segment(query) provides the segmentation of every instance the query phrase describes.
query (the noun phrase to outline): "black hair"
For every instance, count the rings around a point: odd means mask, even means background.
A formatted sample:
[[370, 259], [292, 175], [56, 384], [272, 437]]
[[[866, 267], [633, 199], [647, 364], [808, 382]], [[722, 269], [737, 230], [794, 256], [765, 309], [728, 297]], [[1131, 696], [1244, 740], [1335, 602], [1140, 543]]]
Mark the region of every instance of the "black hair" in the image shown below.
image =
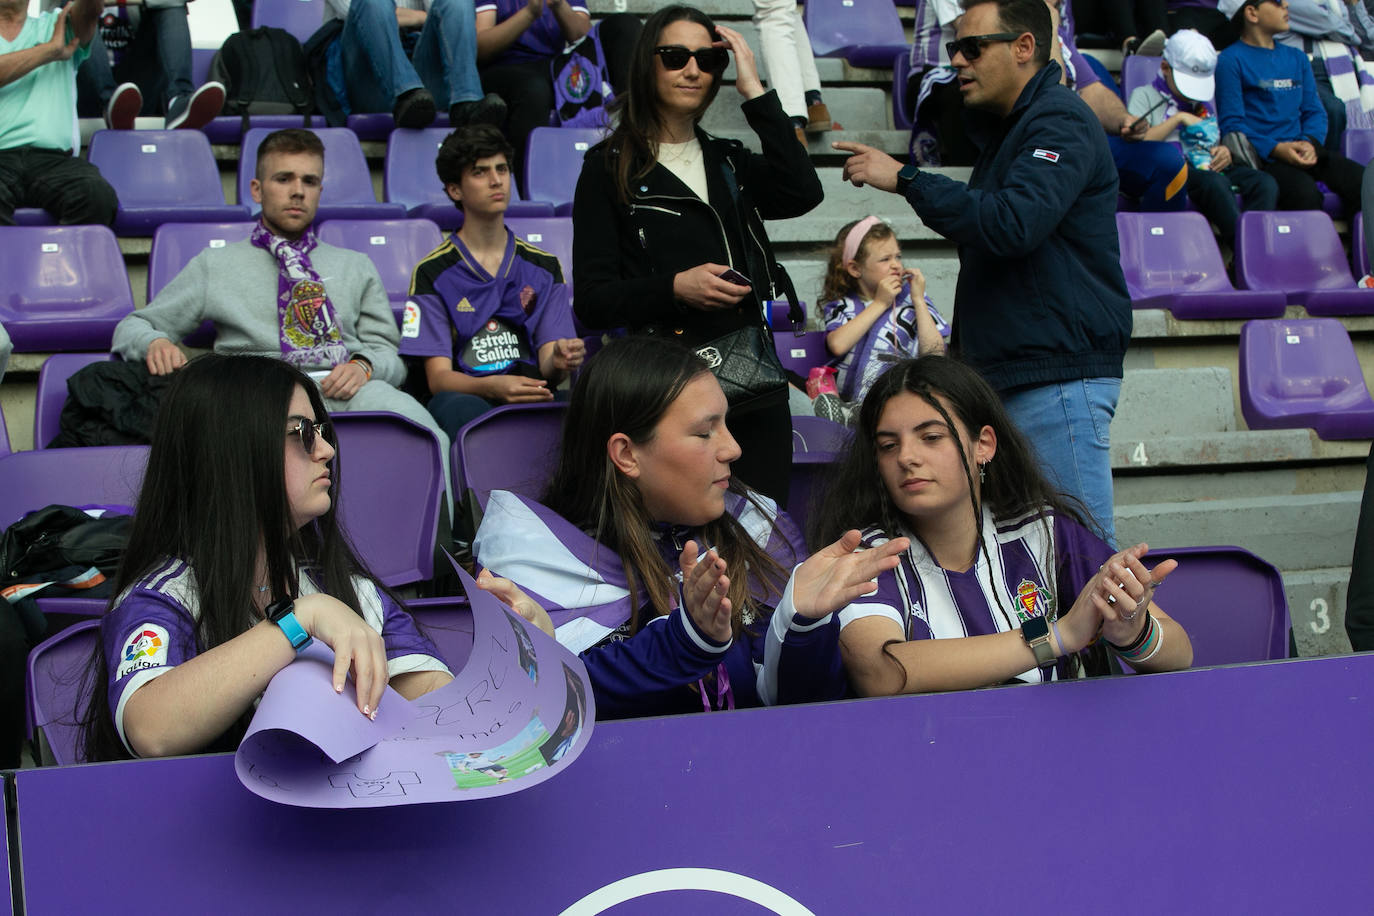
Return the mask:
[[[436, 173], [443, 185], [460, 184], [464, 173], [479, 160], [503, 154], [509, 167], [514, 157], [514, 149], [504, 135], [495, 126], [484, 124], [473, 124], [455, 129], [445, 138], [439, 149], [435, 162]], [[456, 202], [461, 210], [462, 203]]]
[[[309, 567], [318, 588], [363, 615], [352, 577], [369, 576], [336, 522], [341, 462], [336, 458], [331, 473], [329, 510], [299, 529], [293, 525], [284, 479], [284, 437], [290, 400], [297, 385], [307, 393], [317, 420], [329, 418], [317, 386], [308, 376], [282, 360], [260, 356], [207, 354], [192, 360], [174, 375], [159, 410], [128, 543], [115, 576], [111, 609], [126, 591], [173, 559], [185, 562], [193, 572], [201, 607], [195, 630], [196, 652], [204, 652], [240, 635], [262, 619], [253, 599], [259, 549], [263, 552], [270, 600], [297, 596], [298, 570]], [[99, 644], [87, 672], [88, 709], [79, 712], [83, 733], [80, 752], [84, 760], [110, 759], [128, 756], [114, 727], [108, 706], [108, 662]], [[247, 726], [251, 709], [213, 747], [232, 751]]]
[[[650, 441], [660, 420], [689, 383], [710, 371], [695, 351], [675, 341], [649, 336], [633, 336], [613, 341], [587, 363], [575, 384], [566, 416], [558, 462], [541, 501], [568, 520], [589, 532], [597, 541], [620, 554], [635, 601], [631, 629], [639, 629], [639, 590], [658, 615], [669, 613], [672, 574], [652, 540], [653, 526], [676, 520], [651, 518], [634, 483], [617, 469], [607, 453], [607, 443], [615, 433], [623, 433], [637, 444]], [[750, 537], [738, 520], [728, 512], [701, 527], [701, 539], [715, 546], [731, 572], [730, 598], [737, 635], [743, 614], [752, 602], [779, 597], [788, 576], [772, 557]], [[754, 499], [732, 476], [731, 490]]]
[[[662, 31], [672, 23], [685, 20], [701, 25], [707, 32], [712, 42], [721, 40], [713, 20], [699, 9], [685, 5], [671, 5], [654, 12], [644, 24], [630, 57], [625, 92], [617, 96], [608, 107], [616, 119], [616, 125], [607, 141], [609, 152], [607, 163], [614, 177], [620, 200], [628, 203], [630, 181], [648, 171], [657, 159], [659, 135], [664, 125], [658, 109], [657, 74], [654, 49], [658, 47]], [[698, 123], [720, 90], [721, 74], [715, 73], [694, 117]]]
[[286, 154], [307, 153], [317, 155], [323, 161], [325, 154], [325, 148], [318, 135], [311, 131], [301, 128], [287, 128], [274, 131], [263, 138], [257, 150], [255, 164], [255, 176], [260, 181], [264, 180], [263, 164], [267, 156], [275, 154]]
[[962, 0], [961, 8], [965, 11], [986, 3], [994, 3], [998, 9], [998, 19], [1004, 31], [1020, 33], [1029, 32], [1035, 41], [1034, 61], [1039, 69], [1050, 61], [1053, 33], [1053, 20], [1048, 8], [1043, 0]]

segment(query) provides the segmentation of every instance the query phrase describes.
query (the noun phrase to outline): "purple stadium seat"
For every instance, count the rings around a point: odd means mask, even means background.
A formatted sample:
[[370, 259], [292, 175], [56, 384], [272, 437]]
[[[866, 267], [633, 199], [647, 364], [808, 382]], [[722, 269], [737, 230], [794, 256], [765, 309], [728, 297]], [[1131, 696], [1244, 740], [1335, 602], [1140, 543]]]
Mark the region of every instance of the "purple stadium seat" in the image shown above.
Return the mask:
[[119, 202], [114, 228], [120, 236], [149, 236], [158, 225], [168, 222], [221, 222], [248, 218], [248, 207], [241, 205], [226, 205], [218, 168], [205, 134], [192, 130], [150, 131], [100, 130], [92, 136], [89, 147], [89, 158], [116, 190]]
[[1235, 290], [1229, 280], [1212, 230], [1206, 219], [1196, 212], [1116, 213], [1122, 268], [1134, 309], [1167, 308], [1179, 319], [1249, 318], [1281, 316], [1287, 299], [1280, 291]]
[[1374, 129], [1347, 128], [1342, 135], [1342, 152], [1348, 158], [1362, 165], [1367, 165], [1374, 156]]
[[[249, 238], [255, 221], [223, 223], [166, 223], [158, 227], [154, 234], [149, 257], [147, 283], [147, 301], [152, 302], [163, 287], [183, 269], [195, 255], [205, 248], [217, 248]], [[208, 348], [214, 344], [215, 332], [213, 322], [206, 320], [200, 327], [184, 338], [182, 342], [191, 347]]]
[[[347, 128], [355, 133], [360, 140], [387, 140], [389, 136], [396, 128], [393, 116], [389, 111], [381, 113], [357, 113], [349, 115], [346, 122]], [[440, 110], [436, 115], [435, 120], [428, 129], [441, 129], [447, 134], [451, 129], [448, 113]]]
[[11, 450], [8, 432], [5, 422], [3, 411], [0, 409], [0, 458], [11, 454]]
[[825, 342], [826, 336], [825, 331], [807, 331], [798, 336], [795, 332], [784, 330], [774, 333], [774, 342], [779, 359], [783, 366], [805, 379], [812, 368], [824, 366], [830, 363], [832, 359]]
[[[765, 304], [768, 323], [776, 338], [784, 333], [791, 334], [795, 331], [789, 319], [790, 303], [785, 299], [780, 300], [767, 300]], [[802, 311], [804, 327], [807, 308], [807, 302], [799, 300], [798, 304]]]
[[147, 459], [148, 447], [136, 445], [23, 451], [0, 458], [0, 530], [9, 526], [29, 512], [52, 504], [130, 506], [135, 504]]
[[[324, 117], [316, 115], [310, 118], [301, 115], [289, 114], [256, 114], [248, 116], [248, 128], [261, 128], [270, 131], [281, 129], [317, 126], [322, 128], [326, 123]], [[217, 116], [201, 129], [210, 142], [215, 144], [238, 145], [241, 141], [245, 131], [244, 118], [240, 116]]]
[[0, 277], [4, 277], [6, 290], [0, 297], [0, 321], [10, 334], [16, 352], [89, 351], [109, 349], [114, 326], [133, 309], [133, 300], [123, 258], [113, 232], [103, 225], [49, 227], [0, 227]]
[[340, 453], [338, 465], [340, 523], [366, 566], [384, 584], [395, 587], [433, 578], [438, 519], [444, 499], [443, 455], [436, 436], [428, 429], [398, 415], [378, 410], [330, 414]]
[[79, 733], [78, 714], [86, 706], [81, 691], [85, 667], [99, 641], [99, 620], [87, 620], [68, 627], [34, 648], [28, 657], [26, 719], [27, 732], [33, 744], [35, 763], [62, 766], [84, 762], [77, 754]]
[[916, 93], [910, 85], [910, 57], [908, 52], [904, 51], [895, 56], [893, 61], [892, 110], [894, 130], [909, 130], [913, 127], [915, 113]]
[[267, 26], [283, 29], [291, 33], [303, 44], [321, 27], [325, 10], [325, 0], [269, 0], [271, 1], [254, 3], [251, 21], [251, 28]]
[[[445, 127], [417, 130], [393, 130], [389, 136], [384, 172], [384, 195], [387, 201], [406, 205], [410, 216], [431, 219], [444, 231], [454, 231], [462, 225], [462, 213], [446, 195], [435, 172], [434, 161], [438, 147], [450, 131]], [[507, 217], [553, 217], [555, 208], [551, 202], [521, 200], [517, 182], [511, 181], [512, 195], [506, 213]]]
[[75, 373], [89, 364], [114, 359], [110, 353], [60, 353], [49, 356], [40, 369], [36, 390], [33, 444], [35, 449], [46, 448], [60, 430], [60, 416], [67, 397], [67, 380]]
[[53, 217], [44, 210], [39, 208], [17, 208], [14, 212], [15, 224], [21, 226], [48, 226], [57, 225]]
[[462, 428], [452, 444], [453, 484], [476, 498], [476, 508], [485, 509], [489, 493], [495, 489], [504, 489], [537, 499], [553, 471], [559, 450], [563, 420], [567, 409], [565, 402], [547, 402], [534, 404], [502, 405], [480, 416]]
[[511, 217], [506, 220], [507, 226], [518, 236], [524, 239], [533, 246], [555, 255], [559, 260], [570, 297], [572, 282], [572, 251], [573, 225], [570, 217]]
[[[332, 219], [400, 219], [406, 217], [405, 206], [398, 204], [377, 202], [372, 186], [371, 174], [357, 136], [348, 128], [311, 128], [321, 139], [325, 147], [325, 171], [323, 189], [317, 219], [321, 221]], [[255, 172], [257, 148], [270, 130], [254, 126], [244, 134], [240, 155], [238, 177], [239, 201], [250, 205], [255, 216], [260, 208], [252, 202], [250, 184]]]
[[1351, 340], [1340, 321], [1331, 317], [1294, 320], [1250, 321], [1242, 327], [1239, 354], [1240, 401], [1244, 418], [1251, 429], [1313, 428], [1324, 440], [1374, 438], [1374, 406]]
[[1364, 241], [1365, 237], [1363, 218], [1363, 211], [1352, 217], [1351, 226], [1352, 238], [1351, 245], [1353, 274], [1361, 277], [1370, 274], [1370, 264]]
[[1374, 314], [1374, 290], [1357, 289], [1343, 247], [1330, 218], [1321, 211], [1253, 211], [1242, 213], [1238, 228], [1235, 257], [1236, 276], [1241, 287], [1282, 291], [1290, 302], [1303, 305], [1310, 315], [1343, 315]]
[[843, 57], [852, 65], [862, 67], [885, 68], [892, 66], [895, 55], [908, 52], [908, 47], [904, 42], [904, 28], [892, 0], [810, 0], [803, 9], [803, 21], [815, 55], [819, 57]]
[[587, 150], [601, 140], [605, 134], [602, 130], [594, 128], [565, 128], [541, 127], [531, 131], [527, 145], [523, 181], [526, 199], [533, 201], [546, 201], [555, 204], [555, 216], [570, 216], [573, 192], [581, 171], [583, 158]]
[[848, 427], [821, 417], [800, 415], [792, 415], [793, 451], [794, 457], [802, 453], [815, 452], [832, 454], [846, 451], [853, 431]]
[[1121, 73], [1122, 93], [1125, 100], [1129, 101], [1132, 92], [1140, 86], [1150, 84], [1160, 72], [1161, 57], [1150, 57], [1138, 55], [1132, 55], [1123, 59]]
[[1199, 546], [1150, 551], [1143, 560], [1149, 569], [1168, 557], [1176, 559], [1180, 565], [1168, 578], [1168, 587], [1159, 594], [1160, 605], [1187, 631], [1194, 651], [1193, 666], [1198, 667], [1281, 659], [1287, 657], [1289, 614], [1283, 583], [1277, 568], [1243, 548], [1228, 546]]
[[333, 220], [323, 223], [319, 229], [319, 237], [322, 242], [366, 254], [376, 266], [394, 313], [400, 318], [408, 297], [412, 272], [419, 261], [441, 244], [442, 236], [437, 226], [428, 219], [399, 219], [395, 220]]
[[834, 463], [840, 459], [841, 452], [812, 451], [800, 452], [794, 451], [789, 482], [789, 493], [787, 513], [806, 535], [808, 522], [823, 497], [825, 484], [833, 479]]

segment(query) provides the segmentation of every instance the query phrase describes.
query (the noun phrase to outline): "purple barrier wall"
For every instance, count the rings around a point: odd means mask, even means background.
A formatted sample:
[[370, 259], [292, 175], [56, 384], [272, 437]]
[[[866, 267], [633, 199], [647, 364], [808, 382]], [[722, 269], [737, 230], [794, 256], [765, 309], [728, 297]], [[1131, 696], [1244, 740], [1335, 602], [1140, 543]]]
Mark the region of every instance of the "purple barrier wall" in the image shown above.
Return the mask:
[[[231, 902], [235, 910], [387, 911], [390, 907], [490, 913], [841, 913], [1121, 911], [1126, 912], [1351, 911], [1374, 898], [1366, 851], [1374, 818], [1374, 782], [1368, 773], [1374, 732], [1374, 653], [1042, 686], [599, 724], [584, 756], [561, 777], [511, 796], [462, 804], [364, 810], [293, 810], [254, 797], [237, 782], [229, 755], [18, 772], [16, 776], [25, 899], [31, 912], [190, 910]], [[687, 883], [698, 891], [664, 891], [615, 906], [617, 882], [634, 876], [640, 892]], [[770, 906], [718, 892], [721, 886]], [[614, 884], [586, 906], [574, 903]]]

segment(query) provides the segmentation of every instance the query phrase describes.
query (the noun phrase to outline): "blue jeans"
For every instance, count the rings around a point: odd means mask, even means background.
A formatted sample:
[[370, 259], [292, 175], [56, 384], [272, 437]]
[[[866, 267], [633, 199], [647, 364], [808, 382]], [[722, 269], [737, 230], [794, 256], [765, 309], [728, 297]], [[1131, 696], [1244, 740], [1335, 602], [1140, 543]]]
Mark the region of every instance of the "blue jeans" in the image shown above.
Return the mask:
[[391, 112], [399, 95], [423, 85], [434, 97], [436, 106], [441, 112], [457, 102], [479, 100], [483, 95], [477, 71], [475, 12], [473, 0], [434, 0], [410, 59], [405, 53], [397, 24], [394, 0], [352, 0], [339, 40], [348, 93], [346, 108], [349, 112]]
[[453, 442], [457, 442], [459, 432], [465, 425], [488, 411], [500, 406], [500, 402], [492, 402], [476, 395], [451, 391], [440, 391], [432, 396], [426, 405], [430, 413]]
[[168, 115], [171, 101], [179, 98], [184, 105], [195, 88], [192, 82], [192, 47], [186, 7], [179, 6], [163, 8], [142, 8], [138, 29], [116, 68], [111, 68], [107, 51], [98, 31], [92, 43], [90, 55], [77, 72], [78, 114], [83, 117], [102, 117], [105, 106], [118, 83], [133, 82], [138, 86], [144, 100], [142, 116]]
[[[1081, 501], [1105, 540], [1115, 546], [1112, 479], [1109, 446], [1109, 431], [1120, 391], [1121, 379], [1104, 377], [1068, 381], [1019, 390], [1003, 395], [1003, 402], [1009, 414], [1035, 450], [1043, 472], [1060, 491]], [[987, 472], [995, 473], [995, 458]]]

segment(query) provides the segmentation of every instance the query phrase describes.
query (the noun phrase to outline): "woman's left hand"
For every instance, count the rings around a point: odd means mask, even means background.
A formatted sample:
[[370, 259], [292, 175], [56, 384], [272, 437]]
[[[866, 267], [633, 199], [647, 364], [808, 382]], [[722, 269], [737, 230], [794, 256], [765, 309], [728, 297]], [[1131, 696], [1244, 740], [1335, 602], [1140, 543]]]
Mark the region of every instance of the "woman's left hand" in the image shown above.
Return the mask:
[[1093, 599], [1103, 618], [1102, 630], [1104, 638], [1118, 645], [1128, 645], [1139, 635], [1146, 621], [1146, 615], [1142, 612], [1152, 603], [1154, 591], [1178, 565], [1176, 560], [1165, 560], [1149, 571], [1140, 559], [1148, 552], [1148, 545], [1142, 543], [1121, 551], [1109, 558], [1097, 575]]
[[509, 579], [494, 576], [488, 569], [482, 569], [476, 580], [478, 587], [498, 598], [516, 614], [537, 627], [551, 637], [555, 637], [554, 627], [545, 609], [532, 599]]
[[736, 89], [748, 100], [756, 98], [765, 92], [758, 73], [754, 54], [742, 35], [736, 30], [717, 24], [716, 29], [722, 40], [716, 44], [728, 48], [734, 55], [736, 70]]

